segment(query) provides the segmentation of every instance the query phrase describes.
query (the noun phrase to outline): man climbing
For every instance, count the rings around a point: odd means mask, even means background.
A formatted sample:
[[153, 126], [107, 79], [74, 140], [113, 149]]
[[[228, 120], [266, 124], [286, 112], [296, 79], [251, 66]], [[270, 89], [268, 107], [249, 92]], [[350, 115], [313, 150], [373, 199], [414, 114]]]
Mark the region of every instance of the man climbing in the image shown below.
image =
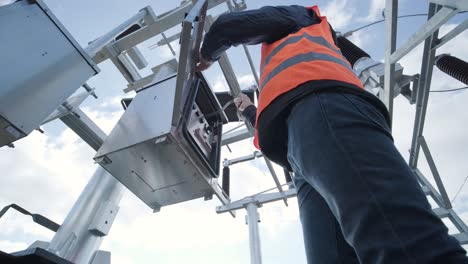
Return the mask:
[[254, 143], [271, 160], [294, 172], [294, 182], [296, 187], [308, 263], [468, 263], [466, 253], [455, 238], [449, 236], [447, 228], [433, 212], [422, 190], [412, 172], [393, 144], [386, 107], [375, 97], [366, 91], [337, 46], [335, 32], [316, 6], [308, 8], [300, 6], [280, 6], [221, 15], [206, 34], [201, 51], [198, 70], [206, 69], [232, 46], [243, 44], [262, 44], [260, 94], [257, 109], [244, 94], [235, 100], [238, 108], [256, 128]]

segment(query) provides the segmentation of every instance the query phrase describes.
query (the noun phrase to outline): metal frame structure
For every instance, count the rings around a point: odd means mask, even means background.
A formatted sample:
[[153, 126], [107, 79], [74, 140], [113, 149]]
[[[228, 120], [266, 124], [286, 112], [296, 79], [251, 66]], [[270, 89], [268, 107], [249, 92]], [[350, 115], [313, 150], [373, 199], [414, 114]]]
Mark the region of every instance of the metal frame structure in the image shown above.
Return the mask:
[[[398, 0], [386, 0], [386, 42], [384, 92], [379, 95], [392, 113], [396, 81], [396, 63], [421, 42], [425, 42], [421, 71], [417, 87], [412, 91], [417, 107], [409, 164], [422, 186], [425, 193], [433, 198], [439, 207], [434, 210], [438, 216], [449, 218], [461, 233], [455, 235], [463, 245], [468, 243], [468, 228], [454, 211], [423, 134], [424, 125], [435, 54], [435, 50], [463, 31], [468, 27], [468, 20], [462, 23], [442, 38], [438, 39], [438, 28], [461, 10], [468, 10], [467, 1], [447, 0], [430, 0], [429, 9], [429, 21], [397, 50], [396, 45]], [[98, 248], [107, 234], [118, 211], [124, 187], [111, 175], [99, 167], [50, 243], [34, 243], [57, 255], [80, 264], [95, 263], [95, 259], [101, 258], [103, 254]], [[147, 64], [138, 49], [137, 45], [157, 35], [161, 35], [163, 40], [157, 43], [158, 47], [166, 44], [175, 56], [175, 52], [170, 43], [180, 37], [180, 33], [167, 37], [164, 33], [184, 20], [184, 16], [194, 7], [202, 8], [205, 2], [207, 10], [225, 3], [229, 12], [246, 8], [245, 1], [217, 0], [200, 0], [198, 1], [184, 1], [180, 7], [157, 16], [149, 6], [144, 8], [108, 33], [93, 41], [84, 49], [97, 64], [109, 59], [126, 79], [131, 87], [137, 87], [138, 82], [147, 77], [140, 76], [138, 69], [144, 68]], [[263, 158], [276, 186], [274, 193], [263, 193], [225, 204], [216, 208], [217, 213], [233, 212], [242, 209], [247, 211], [246, 221], [249, 227], [251, 263], [256, 264], [262, 263], [259, 230], [258, 226], [259, 218], [258, 208], [264, 204], [282, 200], [287, 206], [287, 199], [297, 195], [292, 185], [285, 191], [271, 162], [259, 152], [248, 156], [224, 161], [224, 166], [229, 166], [258, 158]], [[93, 89], [84, 84], [86, 92], [68, 99], [45, 120], [42, 124], [59, 119], [70, 128], [96, 151], [102, 145], [107, 135], [78, 107], [89, 95], [96, 96]], [[223, 54], [218, 62], [232, 94], [236, 96], [242, 91], [227, 54]], [[230, 145], [253, 136], [253, 128], [247, 123], [245, 128], [233, 131], [223, 135], [222, 145]], [[438, 188], [432, 186], [417, 167], [420, 148], [423, 150]], [[243, 46], [249, 65], [258, 87], [259, 78], [247, 46]], [[206, 16], [204, 31], [208, 30], [214, 19], [210, 16]], [[137, 29], [127, 32], [133, 25], [137, 25]]]
[[[397, 30], [398, 0], [386, 0], [385, 10], [386, 24], [385, 69], [385, 77], [384, 89], [385, 93], [384, 102], [387, 106], [392, 114], [393, 106], [393, 88], [395, 84], [395, 64], [417, 46], [424, 41], [423, 57], [418, 82], [412, 92], [415, 99], [416, 108], [415, 119], [410, 152], [409, 165], [422, 186], [424, 193], [432, 198], [438, 207], [433, 210], [440, 218], [448, 218], [460, 232], [454, 235], [462, 244], [468, 244], [468, 227], [452, 208], [451, 200], [450, 202], [442, 180], [436, 165], [423, 134], [434, 65], [436, 50], [462, 32], [468, 27], [468, 20], [464, 21], [451, 31], [441, 38], [439, 38], [439, 28], [446, 22], [460, 12], [468, 10], [468, 3], [464, 1], [438, 0], [429, 0], [428, 21], [403, 44], [397, 50], [396, 45]], [[418, 168], [418, 164], [420, 149], [422, 149], [427, 161], [433, 177], [436, 183], [437, 188], [431, 184]]]

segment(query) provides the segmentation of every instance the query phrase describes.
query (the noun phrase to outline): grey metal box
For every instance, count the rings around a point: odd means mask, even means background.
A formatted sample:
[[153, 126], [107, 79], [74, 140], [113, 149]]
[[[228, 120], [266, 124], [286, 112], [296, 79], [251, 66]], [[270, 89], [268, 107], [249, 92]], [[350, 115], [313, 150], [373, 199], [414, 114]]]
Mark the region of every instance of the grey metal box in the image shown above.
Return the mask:
[[173, 116], [179, 109], [174, 105], [176, 93], [176, 76], [150, 86], [143, 90], [139, 91], [96, 155], [95, 160], [149, 206], [156, 210], [163, 206], [169, 205], [203, 197], [208, 198], [215, 194], [224, 202], [228, 201], [228, 197], [223, 193], [217, 182], [218, 171], [219, 173], [222, 126], [227, 121], [215, 96], [204, 79], [200, 75], [190, 81], [186, 90], [188, 94], [183, 109], [181, 122], [174, 126], [172, 122]]
[[0, 147], [11, 143], [18, 139], [26, 136], [40, 125], [42, 121], [80, 87], [84, 82], [97, 73], [99, 69], [65, 29], [42, 1], [19, 1], [12, 4], [0, 7], [0, 111]]

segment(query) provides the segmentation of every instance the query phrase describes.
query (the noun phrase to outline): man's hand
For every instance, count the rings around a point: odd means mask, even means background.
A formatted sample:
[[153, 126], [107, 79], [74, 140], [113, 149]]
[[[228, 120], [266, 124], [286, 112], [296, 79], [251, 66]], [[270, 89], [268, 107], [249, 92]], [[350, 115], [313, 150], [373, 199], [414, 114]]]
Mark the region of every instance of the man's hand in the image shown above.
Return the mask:
[[238, 97], [234, 99], [234, 102], [236, 106], [240, 112], [243, 112], [248, 106], [253, 105], [253, 104], [249, 97], [246, 95], [240, 92], [239, 97]]
[[210, 61], [204, 58], [200, 52], [199, 59], [200, 60], [199, 63], [196, 65], [195, 70], [196, 72], [203, 71], [209, 68], [214, 62], [212, 61]]

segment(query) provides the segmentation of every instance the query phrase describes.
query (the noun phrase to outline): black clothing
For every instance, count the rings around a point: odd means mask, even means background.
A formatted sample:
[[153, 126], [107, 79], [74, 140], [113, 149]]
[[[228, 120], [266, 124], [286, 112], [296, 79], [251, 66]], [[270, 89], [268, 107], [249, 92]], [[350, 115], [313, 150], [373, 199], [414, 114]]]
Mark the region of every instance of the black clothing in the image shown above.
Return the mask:
[[[321, 22], [320, 18], [313, 11], [301, 6], [282, 6], [274, 7], [269, 6], [258, 9], [239, 12], [234, 12], [221, 15], [214, 23], [206, 35], [200, 52], [204, 58], [211, 60], [217, 60], [221, 54], [232, 46], [243, 44], [249, 44], [272, 43], [300, 30], [301, 28], [310, 26]], [[261, 150], [269, 159], [290, 170], [292, 170], [287, 160], [287, 143], [288, 135], [286, 122], [291, 108], [301, 99], [313, 92], [334, 92], [341, 91], [358, 95], [377, 107], [388, 120], [388, 113], [384, 104], [375, 96], [354, 85], [332, 80], [316, 80], [304, 83], [277, 98], [263, 110], [259, 117], [257, 126], [259, 143]], [[254, 111], [253, 107], [246, 107], [244, 114], [248, 121], [255, 125]], [[337, 44], [335, 31], [330, 27], [333, 38]]]

